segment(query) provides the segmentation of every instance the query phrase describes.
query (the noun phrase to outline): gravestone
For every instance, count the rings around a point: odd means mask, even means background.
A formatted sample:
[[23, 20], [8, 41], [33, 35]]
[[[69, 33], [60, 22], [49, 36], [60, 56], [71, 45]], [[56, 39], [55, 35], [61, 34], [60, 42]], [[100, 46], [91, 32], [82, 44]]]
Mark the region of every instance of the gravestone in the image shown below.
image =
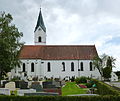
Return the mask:
[[36, 93], [36, 90], [34, 89], [19, 89], [21, 90], [17, 90], [17, 95], [22, 96], [24, 96], [25, 93]]
[[27, 89], [28, 87], [28, 82], [21, 82], [20, 86], [21, 84], [20, 89]]
[[16, 89], [15, 86], [15, 82], [10, 82], [5, 84], [5, 88], [9, 88], [7, 89], [14, 91]]
[[16, 88], [25, 89], [29, 88], [28, 87], [28, 82], [22, 81], [15, 81]]
[[52, 85], [52, 81], [45, 81], [47, 82], [43, 82], [43, 85]]
[[0, 88], [0, 94], [6, 95], [10, 95], [10, 90], [6, 88]]
[[53, 80], [52, 85], [55, 85], [55, 87], [61, 87], [61, 81], [54, 81]]
[[19, 84], [21, 84], [19, 82], [21, 81], [15, 81], [15, 84], [16, 88], [20, 88]]
[[52, 81], [46, 81], [48, 82], [43, 82], [43, 88], [54, 88], [56, 86], [52, 84]]
[[33, 82], [31, 86], [32, 89], [36, 89], [36, 93], [37, 92], [43, 91], [43, 90], [39, 82]]

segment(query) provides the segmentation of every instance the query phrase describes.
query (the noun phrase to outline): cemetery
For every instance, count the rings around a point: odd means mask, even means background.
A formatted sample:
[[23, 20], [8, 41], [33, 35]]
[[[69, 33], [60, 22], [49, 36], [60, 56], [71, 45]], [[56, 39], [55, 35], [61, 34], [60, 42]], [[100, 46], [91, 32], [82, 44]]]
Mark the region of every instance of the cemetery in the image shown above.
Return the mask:
[[[110, 95], [108, 94], [115, 95], [119, 95], [120, 92], [114, 89], [108, 85], [103, 83], [99, 81], [84, 77], [80, 77], [73, 80], [74, 79], [68, 80], [50, 79], [42, 80], [35, 80], [31, 81], [17, 80], [11, 81], [5, 80], [1, 80], [0, 95], [6, 95], [25, 96], [64, 96], [82, 94], [91, 94], [106, 95]], [[108, 88], [107, 92], [106, 89], [106, 88]]]
[[35, 80], [31, 81], [18, 80], [12, 81], [5, 80], [1, 80], [0, 95], [10, 95], [25, 96], [23, 95], [27, 96], [40, 95], [44, 96], [42, 95], [51, 95], [55, 96], [62, 95], [62, 86], [65, 85], [65, 81], [60, 81], [50, 80], [46, 81], [48, 80], [39, 81]]
[[[7, 100], [15, 101], [19, 99], [21, 101], [21, 100], [23, 101], [27, 99], [27, 100], [32, 101], [40, 101], [44, 100], [45, 101], [49, 100], [54, 101], [74, 101], [93, 101], [94, 98], [94, 101], [119, 101], [120, 99], [120, 91], [114, 89], [110, 86], [109, 85], [97, 80], [94, 80], [89, 78], [81, 77], [82, 78], [77, 78], [74, 80], [56, 80], [58, 81], [54, 80], [47, 79], [49, 80], [35, 81], [25, 81], [21, 80], [17, 81], [11, 81], [1, 80], [0, 97], [0, 101], [9, 101]], [[93, 90], [92, 92], [88, 92], [89, 90]], [[112, 99], [114, 100], [111, 100]]]

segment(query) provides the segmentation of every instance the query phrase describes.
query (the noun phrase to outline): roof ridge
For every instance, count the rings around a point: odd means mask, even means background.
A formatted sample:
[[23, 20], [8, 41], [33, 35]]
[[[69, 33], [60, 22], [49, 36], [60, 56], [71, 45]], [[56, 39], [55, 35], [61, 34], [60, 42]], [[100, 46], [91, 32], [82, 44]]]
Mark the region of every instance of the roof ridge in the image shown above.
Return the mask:
[[79, 46], [77, 47], [82, 46], [80, 47], [84, 46], [82, 47], [88, 46], [86, 47], [94, 46], [96, 45], [25, 45], [23, 46], [27, 46], [40, 47], [69, 47], [67, 46], [72, 47], [76, 47]]

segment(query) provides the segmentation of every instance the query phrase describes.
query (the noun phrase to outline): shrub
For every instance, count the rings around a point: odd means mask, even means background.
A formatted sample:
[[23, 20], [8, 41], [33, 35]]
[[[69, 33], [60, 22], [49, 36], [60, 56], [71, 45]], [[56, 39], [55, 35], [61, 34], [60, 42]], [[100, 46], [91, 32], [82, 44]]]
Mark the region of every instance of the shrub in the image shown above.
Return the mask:
[[71, 82], [74, 82], [75, 81], [75, 77], [73, 76], [70, 78]]
[[97, 88], [97, 93], [101, 95], [120, 95], [120, 92], [116, 90], [110, 86], [102, 82], [95, 80], [95, 81]]
[[15, 77], [10, 80], [12, 81], [16, 81], [20, 80], [20, 77], [16, 76], [13, 76]]
[[60, 78], [54, 78], [55, 81], [60, 81]]
[[87, 77], [83, 77], [85, 76], [78, 78], [75, 79], [75, 81], [77, 84], [82, 83], [87, 83]]
[[0, 96], [0, 101], [120, 101], [120, 96], [54, 96], [56, 97], [52, 96]]
[[38, 81], [38, 77], [33, 77], [32, 80], [34, 81]]
[[95, 85], [94, 79], [92, 79], [88, 78], [88, 80], [86, 84], [87, 87], [89, 88], [93, 87], [94, 83]]
[[93, 84], [94, 83], [86, 83], [87, 88], [91, 88]]

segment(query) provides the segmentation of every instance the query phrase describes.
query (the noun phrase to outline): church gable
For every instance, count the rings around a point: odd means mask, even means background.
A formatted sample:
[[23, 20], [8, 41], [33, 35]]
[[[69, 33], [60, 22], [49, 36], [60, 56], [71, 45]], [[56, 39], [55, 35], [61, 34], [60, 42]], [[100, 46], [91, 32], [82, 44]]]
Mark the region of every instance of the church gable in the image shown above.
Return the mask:
[[25, 45], [21, 50], [20, 59], [35, 59], [50, 60], [73, 60], [77, 59], [82, 60], [91, 60], [96, 56], [98, 56], [96, 49], [94, 45]]

